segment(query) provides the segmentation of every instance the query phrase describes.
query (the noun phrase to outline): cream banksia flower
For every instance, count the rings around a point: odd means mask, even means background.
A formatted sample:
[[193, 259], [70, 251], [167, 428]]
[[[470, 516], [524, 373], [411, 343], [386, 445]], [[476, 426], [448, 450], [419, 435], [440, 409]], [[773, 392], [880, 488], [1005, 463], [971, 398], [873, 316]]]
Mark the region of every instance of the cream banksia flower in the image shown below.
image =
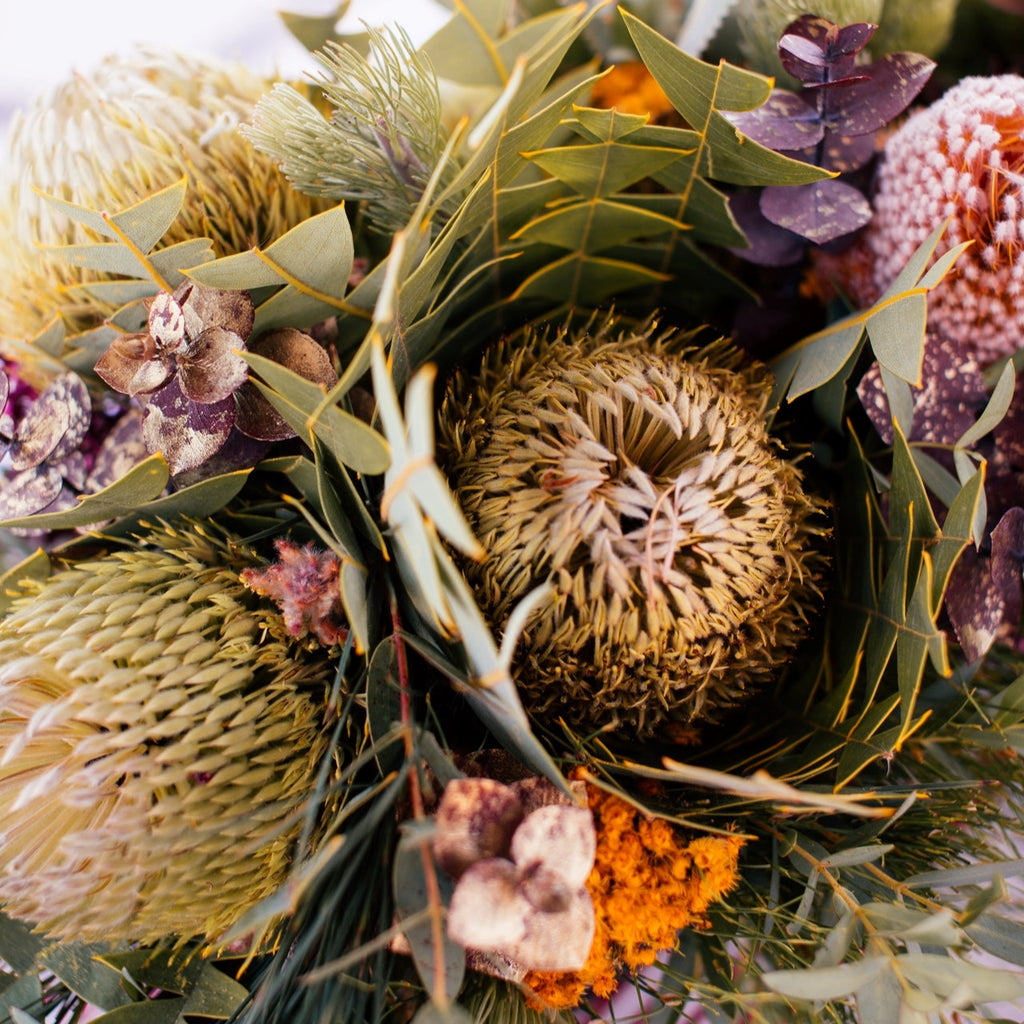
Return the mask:
[[115, 212], [188, 175], [189, 186], [181, 215], [163, 239], [164, 246], [196, 237], [210, 237], [217, 256], [240, 252], [278, 237], [325, 205], [291, 189], [270, 158], [256, 151], [237, 130], [270, 84], [241, 65], [143, 50], [132, 58], [110, 57], [89, 75], [80, 74], [42, 96], [13, 122], [5, 157], [0, 163], [0, 266], [6, 283], [0, 297], [0, 336], [31, 337], [59, 310], [74, 328], [88, 328], [109, 311], [78, 302], [61, 290], [92, 278], [60, 257], [43, 255], [38, 248], [96, 241], [47, 203], [36, 190], [100, 211]]
[[525, 628], [515, 675], [526, 707], [548, 719], [562, 716], [578, 726], [628, 727], [648, 736], [665, 723], [709, 719], [770, 679], [791, 656], [818, 595], [814, 580], [822, 558], [814, 544], [819, 506], [801, 490], [799, 472], [781, 454], [765, 428], [766, 387], [763, 368], [738, 369], [738, 355], [720, 344], [699, 353], [680, 354], [689, 339], [680, 332], [625, 329], [610, 320], [581, 332], [538, 337], [529, 331], [490, 350], [477, 377], [458, 376], [448, 390], [442, 413], [442, 448], [453, 490], [488, 555], [465, 571], [492, 626], [502, 627], [516, 602], [539, 583], [553, 583], [556, 598]]
[[[888, 140], [878, 180], [873, 219], [850, 254], [838, 258], [838, 274], [863, 305], [876, 301], [931, 232], [948, 218], [949, 225], [936, 250], [936, 256], [964, 242], [973, 243], [929, 295], [929, 330], [958, 344], [986, 365], [1024, 345], [1024, 77], [1009, 75], [965, 78], [930, 106], [916, 113]], [[871, 267], [866, 282], [859, 266]]]
[[8, 914], [34, 922], [47, 934], [61, 939], [145, 941], [198, 936], [214, 943], [250, 907], [284, 882], [298, 828], [292, 818], [310, 794], [327, 745], [324, 732], [327, 661], [312, 661], [290, 642], [273, 612], [262, 609], [239, 580], [239, 567], [250, 563], [239, 543], [207, 526], [159, 527], [134, 546], [74, 564], [43, 581], [29, 581], [0, 627], [0, 906]]

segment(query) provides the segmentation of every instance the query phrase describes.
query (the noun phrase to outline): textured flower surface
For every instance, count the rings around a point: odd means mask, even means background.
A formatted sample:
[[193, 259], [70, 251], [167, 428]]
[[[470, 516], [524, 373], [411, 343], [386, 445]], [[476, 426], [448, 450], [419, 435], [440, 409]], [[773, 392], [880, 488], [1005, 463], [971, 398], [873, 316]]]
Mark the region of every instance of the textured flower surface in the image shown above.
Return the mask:
[[254, 608], [237, 574], [245, 559], [240, 548], [208, 527], [187, 523], [182, 529], [160, 528], [135, 547], [72, 565], [42, 582], [30, 583], [0, 627], [0, 902], [6, 913], [34, 922], [50, 935], [67, 939], [157, 941], [169, 936], [215, 940], [251, 906], [284, 882], [296, 831], [287, 819], [309, 795], [324, 752], [323, 705], [327, 667], [296, 657], [279, 625], [278, 636], [264, 636], [269, 613]]
[[500, 963], [502, 976], [521, 978], [527, 969], [566, 970], [584, 966], [594, 937], [594, 906], [584, 885], [595, 861], [595, 834], [592, 814], [588, 808], [574, 805], [549, 782], [535, 777], [508, 785], [486, 778], [455, 779], [448, 783], [436, 814], [435, 855], [443, 868], [457, 880], [448, 915], [449, 936], [473, 954], [497, 954], [500, 960], [488, 962], [490, 971]]
[[737, 835], [705, 836], [689, 839], [666, 821], [644, 817], [627, 801], [593, 787], [586, 787], [597, 831], [595, 862], [587, 881], [596, 912], [595, 938], [587, 962], [578, 972], [531, 972], [524, 979], [544, 1004], [555, 1009], [577, 1006], [586, 989], [603, 998], [615, 993], [623, 965], [634, 971], [653, 964], [659, 951], [673, 948], [680, 928], [705, 926], [707, 909], [738, 884], [738, 859], [745, 840]]
[[112, 310], [81, 302], [64, 289], [92, 278], [60, 257], [41, 254], [38, 246], [58, 246], [95, 241], [46, 203], [35, 189], [93, 209], [119, 210], [187, 175], [190, 185], [182, 213], [163, 240], [166, 245], [198, 237], [212, 238], [217, 256], [243, 251], [277, 237], [323, 206], [289, 188], [271, 160], [258, 153], [236, 130], [269, 84], [243, 66], [144, 50], [134, 57], [108, 57], [92, 75], [78, 75], [41, 97], [13, 123], [7, 154], [0, 165], [0, 259], [6, 286], [0, 294], [0, 336], [33, 336], [58, 310], [73, 326], [88, 327]]
[[487, 355], [478, 376], [455, 379], [442, 411], [443, 448], [454, 490], [488, 556], [465, 570], [493, 624], [502, 626], [517, 601], [538, 584], [553, 584], [555, 600], [526, 626], [516, 677], [526, 705], [535, 713], [590, 726], [628, 725], [644, 736], [667, 720], [707, 719], [774, 675], [801, 637], [809, 609], [818, 601], [813, 577], [821, 559], [811, 539], [818, 528], [815, 502], [801, 490], [799, 472], [780, 453], [765, 428], [766, 389], [763, 370], [737, 370], [737, 355], [721, 345], [684, 357], [685, 334], [626, 330], [607, 322], [585, 331], [500, 344]]
[[960, 344], [984, 365], [1024, 345], [1024, 126], [1024, 77], [1009, 75], [965, 78], [929, 107], [910, 118], [887, 142], [874, 202], [875, 216], [850, 261], [856, 263], [862, 245], [872, 268], [869, 293], [855, 296], [863, 303], [873, 302], [896, 277], [913, 253], [936, 227], [949, 218], [949, 227], [935, 255], [968, 241], [973, 243], [942, 282], [929, 294], [929, 330]]

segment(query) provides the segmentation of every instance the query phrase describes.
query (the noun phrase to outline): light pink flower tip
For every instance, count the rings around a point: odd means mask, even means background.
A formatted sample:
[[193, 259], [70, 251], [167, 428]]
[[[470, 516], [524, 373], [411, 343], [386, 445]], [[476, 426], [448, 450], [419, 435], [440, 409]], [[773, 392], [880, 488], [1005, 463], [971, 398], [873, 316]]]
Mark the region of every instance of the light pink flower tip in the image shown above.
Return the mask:
[[872, 301], [891, 283], [923, 240], [947, 217], [952, 219], [935, 255], [966, 241], [973, 242], [947, 277], [930, 293], [929, 329], [969, 348], [983, 365], [1024, 346], [1024, 158], [1024, 78], [1016, 75], [965, 78], [929, 107], [913, 115], [887, 142], [874, 203], [875, 214], [864, 239], [873, 269], [874, 296], [858, 296]]

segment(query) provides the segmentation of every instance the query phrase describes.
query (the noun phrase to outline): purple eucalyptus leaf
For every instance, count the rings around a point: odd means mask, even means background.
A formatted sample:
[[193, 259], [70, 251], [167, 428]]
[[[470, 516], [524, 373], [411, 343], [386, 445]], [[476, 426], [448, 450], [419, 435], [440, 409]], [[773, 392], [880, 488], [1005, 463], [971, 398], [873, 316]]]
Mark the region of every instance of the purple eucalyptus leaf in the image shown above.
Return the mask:
[[1000, 631], [1004, 621], [1005, 607], [1000, 594], [992, 585], [988, 558], [978, 554], [972, 546], [968, 546], [961, 555], [951, 573], [945, 604], [945, 608], [958, 640], [968, 661], [973, 662], [981, 658], [989, 649]]
[[1020, 621], [1024, 583], [1024, 508], [1014, 507], [1006, 512], [991, 533], [991, 574], [993, 585], [1000, 595], [1004, 608], [1004, 620], [1009, 627], [1016, 627]]
[[48, 391], [49, 386], [31, 405], [16, 427], [15, 436], [8, 453], [9, 464], [16, 473], [42, 465], [60, 445], [71, 424], [72, 411], [65, 405], [42, 400]]
[[63, 487], [63, 480], [58, 470], [50, 466], [41, 466], [18, 472], [0, 482], [0, 519], [11, 519], [33, 514], [42, 510], [58, 497]]
[[834, 126], [834, 131], [851, 136], [872, 133], [883, 127], [906, 109], [928, 81], [936, 65], [926, 57], [917, 53], [901, 52], [887, 54], [881, 60], [857, 69], [864, 79], [841, 87], [837, 82], [835, 88], [829, 87], [826, 123]]
[[855, 23], [841, 28], [829, 20], [806, 13], [788, 25], [778, 44], [780, 58], [786, 71], [803, 82], [815, 82], [840, 78], [852, 73], [857, 56], [876, 31], [877, 26], [869, 23]]
[[1010, 407], [1000, 423], [993, 430], [995, 449], [994, 468], [1001, 472], [1024, 471], [1024, 377], [1018, 376]]
[[7, 405], [10, 395], [10, 381], [6, 372], [0, 367], [0, 414], [4, 411]]
[[150, 304], [148, 316], [148, 330], [159, 352], [174, 354], [181, 350], [186, 342], [185, 318], [181, 307], [172, 295], [162, 292], [154, 297]]
[[104, 438], [97, 453], [83, 490], [89, 493], [98, 491], [120, 479], [135, 465], [148, 455], [142, 435], [142, 415], [138, 410], [130, 409], [116, 421]]
[[834, 132], [826, 132], [819, 165], [824, 169], [842, 174], [854, 171], [866, 165], [876, 154], [876, 142], [874, 133], [852, 136]]
[[198, 467], [219, 450], [230, 434], [235, 419], [235, 400], [230, 396], [221, 402], [206, 404], [191, 401], [182, 391], [176, 379], [172, 379], [164, 388], [152, 395], [146, 406], [142, 428], [144, 442], [149, 453], [163, 453], [172, 475]]
[[[943, 446], [952, 445], [975, 421], [987, 398], [984, 380], [976, 360], [964, 353], [961, 346], [930, 333], [925, 343], [921, 387], [911, 387], [914, 406], [913, 426], [908, 440]], [[857, 388], [858, 397], [875, 429], [886, 444], [893, 444], [894, 435], [889, 405], [877, 362], [865, 374]]]
[[250, 294], [246, 291], [230, 291], [198, 285], [193, 285], [182, 302], [189, 326], [189, 338], [194, 340], [205, 330], [215, 327], [234, 333], [244, 341], [248, 338], [254, 324], [255, 312]]
[[76, 452], [88, 433], [92, 417], [92, 405], [88, 390], [83, 381], [76, 374], [66, 373], [52, 382], [36, 400], [36, 404], [46, 403], [51, 409], [58, 406], [67, 409], [69, 422], [67, 430], [47, 459], [52, 462], [56, 462]]
[[869, 202], [859, 190], [837, 179], [828, 179], [804, 185], [794, 186], [769, 186], [762, 191], [759, 205], [761, 211], [770, 222], [819, 245], [855, 231], [871, 219], [872, 213]]
[[748, 261], [761, 266], [787, 266], [797, 262], [802, 258], [806, 247], [805, 239], [768, 221], [760, 211], [758, 203], [758, 193], [745, 192], [730, 198], [730, 208], [736, 222], [747, 238], [748, 247], [731, 249], [735, 254]]
[[182, 472], [175, 477], [175, 486], [183, 488], [212, 477], [252, 467], [266, 457], [271, 447], [269, 442], [254, 439], [242, 433], [235, 424], [224, 444], [211, 456], [195, 469]]
[[814, 146], [824, 137], [824, 127], [815, 107], [798, 94], [776, 88], [762, 106], [749, 111], [727, 113], [726, 115], [733, 125], [750, 138], [764, 146], [776, 150], [800, 150]]
[[244, 341], [236, 334], [217, 325], [206, 329], [189, 347], [186, 358], [178, 358], [178, 382], [183, 393], [195, 403], [212, 404], [228, 399], [248, 378], [247, 364], [236, 352], [245, 348]]

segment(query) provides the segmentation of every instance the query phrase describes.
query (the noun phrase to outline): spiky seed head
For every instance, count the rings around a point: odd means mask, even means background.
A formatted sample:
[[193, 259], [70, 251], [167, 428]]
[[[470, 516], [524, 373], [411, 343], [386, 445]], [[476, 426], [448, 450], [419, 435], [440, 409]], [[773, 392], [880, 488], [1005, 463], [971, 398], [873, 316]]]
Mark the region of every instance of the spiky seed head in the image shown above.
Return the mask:
[[489, 350], [477, 375], [455, 377], [442, 406], [441, 449], [454, 492], [488, 556], [465, 571], [491, 624], [500, 631], [517, 601], [538, 584], [551, 582], [556, 598], [527, 624], [515, 673], [525, 704], [538, 716], [565, 718], [579, 727], [626, 726], [645, 736], [669, 721], [708, 720], [769, 680], [791, 656], [818, 596], [820, 504], [803, 492], [799, 473], [765, 429], [766, 377], [763, 367], [740, 368], [737, 353], [720, 344], [686, 356], [679, 350], [691, 340], [679, 332], [656, 334], [652, 324], [634, 331], [609, 320], [586, 329], [539, 336], [530, 330]]
[[73, 564], [42, 582], [31, 582], [0, 626], [0, 908], [60, 939], [147, 941], [198, 936], [213, 942], [256, 902], [274, 892], [286, 878], [296, 836], [295, 813], [310, 796], [327, 743], [323, 726], [328, 665], [306, 657], [285, 639], [285, 630], [238, 580], [240, 566], [252, 563], [230, 537], [197, 523], [157, 528], [135, 546]]
[[42, 255], [38, 247], [98, 241], [48, 204], [36, 189], [99, 211], [117, 211], [188, 175], [189, 186], [182, 213], [161, 242], [164, 246], [199, 236], [212, 238], [217, 256], [240, 252], [275, 238], [325, 206], [292, 190], [269, 158], [257, 152], [237, 130], [270, 84], [241, 65], [142, 49], [132, 57], [109, 57], [90, 75], [79, 75], [41, 96], [13, 122], [4, 159], [0, 163], [0, 264], [6, 285], [0, 294], [0, 336], [21, 338], [33, 335], [58, 311], [75, 330], [90, 327], [112, 310], [66, 295], [60, 289], [98, 278], [60, 258]]

